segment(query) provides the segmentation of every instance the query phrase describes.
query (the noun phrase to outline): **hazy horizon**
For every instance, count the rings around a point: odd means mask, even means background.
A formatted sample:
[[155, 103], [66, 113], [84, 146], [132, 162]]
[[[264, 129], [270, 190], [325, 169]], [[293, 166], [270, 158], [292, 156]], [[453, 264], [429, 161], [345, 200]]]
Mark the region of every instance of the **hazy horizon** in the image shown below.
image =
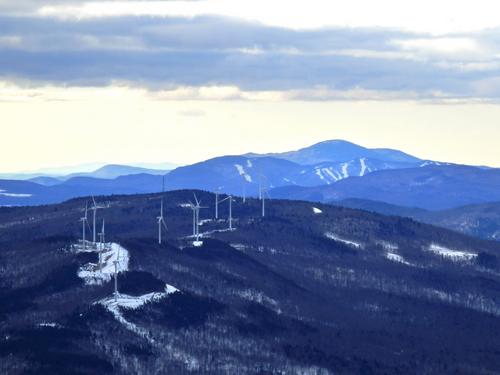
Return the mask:
[[[47, 166], [43, 166], [39, 168], [27, 170], [0, 171], [0, 174], [33, 174], [62, 175], [78, 172], [92, 172], [107, 165], [124, 165], [150, 169], [166, 169], [179, 167], [207, 160], [214, 157], [233, 155], [242, 155], [255, 152], [252, 149], [235, 154], [215, 155], [195, 161], [182, 163], [183, 162], [175, 163], [168, 160], [159, 160], [145, 161], [141, 160], [116, 162], [112, 161], [91, 161], [68, 165], [69, 164], [63, 164]], [[355, 144], [359, 146], [365, 147], [364, 145], [355, 142], [351, 140], [343, 139], [330, 139], [326, 140], [321, 140], [312, 144], [304, 144], [298, 148], [290, 149], [285, 149], [277, 151], [271, 150], [258, 153], [263, 154], [279, 152], [294, 151], [311, 146], [317, 143], [328, 141], [343, 141]], [[408, 154], [405, 150], [393, 147], [379, 146], [381, 147], [367, 147], [371, 149], [392, 149], [404, 152]], [[420, 155], [409, 154], [423, 160], [434, 160]], [[449, 160], [435, 160], [435, 161], [459, 164]], [[490, 165], [466, 164], [467, 165], [494, 167]]]

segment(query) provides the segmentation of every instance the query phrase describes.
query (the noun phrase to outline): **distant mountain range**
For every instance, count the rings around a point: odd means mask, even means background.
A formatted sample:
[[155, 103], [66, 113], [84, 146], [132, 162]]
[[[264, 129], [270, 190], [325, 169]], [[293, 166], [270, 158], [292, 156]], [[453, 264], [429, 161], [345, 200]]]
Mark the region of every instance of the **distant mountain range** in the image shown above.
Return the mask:
[[484, 169], [476, 167], [457, 165], [429, 165], [421, 168], [410, 168], [379, 171], [371, 173], [363, 177], [354, 177], [340, 181], [332, 185], [323, 185], [311, 187], [297, 186], [287, 186], [271, 190], [271, 197], [328, 202], [332, 202], [350, 198], [356, 198], [380, 201], [396, 205], [422, 208], [430, 210], [441, 210], [470, 204], [500, 201], [500, 169]]
[[403, 213], [410, 207], [426, 210], [448, 210], [463, 206], [500, 201], [500, 169], [453, 164], [421, 159], [394, 149], [370, 149], [345, 141], [334, 140], [322, 142], [296, 151], [270, 154], [250, 154], [218, 157], [171, 170], [122, 165], [107, 165], [90, 172], [76, 172], [61, 176], [33, 176], [27, 181], [25, 175], [0, 181], [0, 205], [35, 205], [61, 202], [74, 197], [94, 195], [129, 194], [159, 192], [163, 185], [166, 190], [187, 189], [197, 189], [222, 192], [235, 195], [258, 196], [260, 186], [270, 198], [318, 201], [330, 203], [354, 199], [382, 202], [389, 205], [398, 206], [403, 215], [419, 219], [417, 215]]
[[464, 206], [446, 210], [433, 211], [412, 207], [406, 207], [393, 205], [383, 202], [352, 198], [336, 202], [335, 205], [379, 213], [385, 215], [407, 217], [423, 222], [443, 227], [477, 237], [492, 240], [500, 240], [500, 202], [496, 202], [477, 204]]
[[[74, 177], [82, 176], [98, 178], [111, 179], [126, 175], [146, 173], [155, 175], [160, 174], [164, 174], [177, 167], [173, 164], [169, 163], [161, 163], [157, 164], [149, 163], [140, 163], [136, 165], [130, 165], [110, 164], [106, 165], [92, 164], [84, 164], [80, 166], [45, 169], [36, 171], [21, 173], [0, 173], [0, 179], [15, 180], [27, 180], [46, 185], [53, 185]], [[97, 166], [94, 168], [90, 167]]]

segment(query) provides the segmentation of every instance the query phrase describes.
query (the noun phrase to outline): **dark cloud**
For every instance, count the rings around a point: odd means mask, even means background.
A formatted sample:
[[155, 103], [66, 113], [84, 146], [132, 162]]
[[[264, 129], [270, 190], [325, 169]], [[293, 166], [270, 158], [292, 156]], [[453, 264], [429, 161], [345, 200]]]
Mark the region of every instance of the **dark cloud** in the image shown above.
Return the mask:
[[62, 85], [99, 86], [121, 81], [154, 89], [170, 88], [179, 85], [235, 85], [244, 90], [289, 90], [306, 89], [319, 86], [337, 90], [347, 90], [359, 88], [370, 90], [412, 92], [425, 96], [432, 92], [445, 93], [458, 97], [474, 96], [476, 83], [500, 76], [498, 52], [493, 52], [500, 44], [500, 33], [494, 30], [474, 36], [480, 43], [484, 43], [486, 52], [468, 56], [429, 54], [418, 50], [404, 49], [393, 41], [431, 38], [426, 35], [418, 35], [394, 30], [337, 28], [303, 31], [298, 31], [219, 17], [176, 18], [162, 17], [118, 17], [71, 21], [25, 17], [0, 17], [0, 76], [6, 79], [47, 82]]

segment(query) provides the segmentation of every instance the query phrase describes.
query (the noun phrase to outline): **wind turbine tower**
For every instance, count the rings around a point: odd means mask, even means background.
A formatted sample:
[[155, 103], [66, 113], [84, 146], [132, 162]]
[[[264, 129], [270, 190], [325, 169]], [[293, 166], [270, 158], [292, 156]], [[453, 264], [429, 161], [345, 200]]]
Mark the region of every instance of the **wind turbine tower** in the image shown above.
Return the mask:
[[220, 187], [216, 189], [215, 194], [215, 219], [218, 220], [218, 211], [219, 197], [219, 193]]
[[157, 217], [158, 227], [158, 244], [161, 244], [162, 242], [162, 227], [164, 227], [166, 231], [167, 230], [167, 226], [163, 215], [163, 197], [161, 201], [160, 212], [160, 216]]
[[115, 301], [116, 301], [119, 294], [118, 293], [118, 281], [117, 283], [118, 267], [119, 262], [120, 261], [116, 260], [114, 262], [113, 260], [114, 268], [114, 293]]
[[88, 205], [86, 202], [85, 210], [85, 214], [80, 220], [82, 223], [82, 241], [83, 249], [86, 250], [86, 227], [88, 220]]
[[104, 250], [105, 246], [105, 222], [103, 218], [102, 224], [102, 228], [100, 233], [99, 234], [100, 240], [99, 259], [99, 270], [102, 270], [102, 254]]
[[98, 209], [102, 209], [106, 207], [102, 206], [98, 206], [93, 196], [92, 195], [93, 204], [91, 208], [91, 209], [93, 212], [93, 242], [95, 245], [96, 241], [96, 214]]
[[232, 205], [233, 197], [230, 195], [228, 195], [228, 196], [220, 201], [218, 202], [221, 203], [227, 200], [229, 201], [229, 217], [228, 221], [229, 225], [229, 230], [231, 231], [233, 230], [232, 221], [233, 217], [232, 216]]
[[190, 207], [193, 211], [193, 237], [195, 237], [197, 243], [199, 240], [199, 236], [200, 238], [199, 231], [199, 224], [200, 226], [199, 215], [200, 209], [204, 208], [208, 208], [206, 207], [202, 207], [201, 205], [201, 201], [199, 201], [195, 193], [194, 195], [193, 193], [196, 204], [195, 206], [193, 203], [189, 202], [190, 206]]
[[266, 176], [260, 175], [259, 184], [259, 197], [261, 201], [261, 216], [264, 217], [265, 217], [265, 205], [266, 195], [267, 195], [269, 199], [269, 193], [268, 195], [267, 190], [262, 184], [262, 177], [266, 178], [264, 177]]

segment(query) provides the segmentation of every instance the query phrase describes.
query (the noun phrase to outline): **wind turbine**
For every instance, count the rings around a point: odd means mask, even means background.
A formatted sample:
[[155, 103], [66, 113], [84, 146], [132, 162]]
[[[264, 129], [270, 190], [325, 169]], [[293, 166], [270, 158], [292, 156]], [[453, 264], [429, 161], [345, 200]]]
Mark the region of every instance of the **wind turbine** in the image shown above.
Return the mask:
[[261, 201], [261, 216], [264, 217], [265, 217], [265, 206], [266, 194], [268, 198], [270, 198], [266, 188], [263, 187], [262, 182], [262, 176], [267, 182], [267, 178], [263, 175], [261, 174], [259, 177], [259, 198]]
[[96, 241], [96, 213], [98, 209], [102, 209], [106, 207], [102, 206], [98, 206], [96, 203], [94, 196], [92, 196], [93, 205], [92, 205], [91, 209], [93, 212], [93, 242], [95, 245]]
[[82, 223], [82, 239], [83, 249], [86, 250], [86, 227], [88, 219], [88, 202], [86, 202], [85, 210], [85, 214], [80, 220]]
[[100, 234], [99, 232], [100, 241], [99, 260], [99, 270], [102, 270], [102, 253], [104, 249], [105, 245], [105, 222], [103, 218], [102, 223], [102, 228]]
[[162, 242], [162, 225], [167, 231], [167, 227], [163, 214], [163, 197], [161, 200], [160, 216], [157, 217], [158, 225], [158, 243], [161, 244]]
[[218, 220], [218, 204], [220, 203], [219, 200], [219, 195], [220, 187], [218, 187], [215, 192], [215, 219]]
[[118, 267], [119, 262], [120, 261], [116, 260], [114, 262], [113, 260], [114, 268], [114, 293], [115, 301], [116, 301], [119, 294], [118, 293], [118, 281], [117, 283]]
[[195, 237], [197, 242], [199, 241], [199, 213], [200, 209], [204, 208], [208, 208], [206, 207], [202, 207], [201, 205], [201, 201], [197, 198], [196, 194], [193, 193], [196, 204], [195, 206], [193, 203], [189, 202], [190, 206], [190, 207], [193, 211], [193, 237]]
[[232, 223], [232, 203], [233, 199], [232, 195], [228, 195], [227, 197], [219, 201], [219, 203], [221, 203], [227, 200], [229, 201], [229, 221], [228, 219], [229, 225], [229, 230], [231, 231], [233, 230]]

